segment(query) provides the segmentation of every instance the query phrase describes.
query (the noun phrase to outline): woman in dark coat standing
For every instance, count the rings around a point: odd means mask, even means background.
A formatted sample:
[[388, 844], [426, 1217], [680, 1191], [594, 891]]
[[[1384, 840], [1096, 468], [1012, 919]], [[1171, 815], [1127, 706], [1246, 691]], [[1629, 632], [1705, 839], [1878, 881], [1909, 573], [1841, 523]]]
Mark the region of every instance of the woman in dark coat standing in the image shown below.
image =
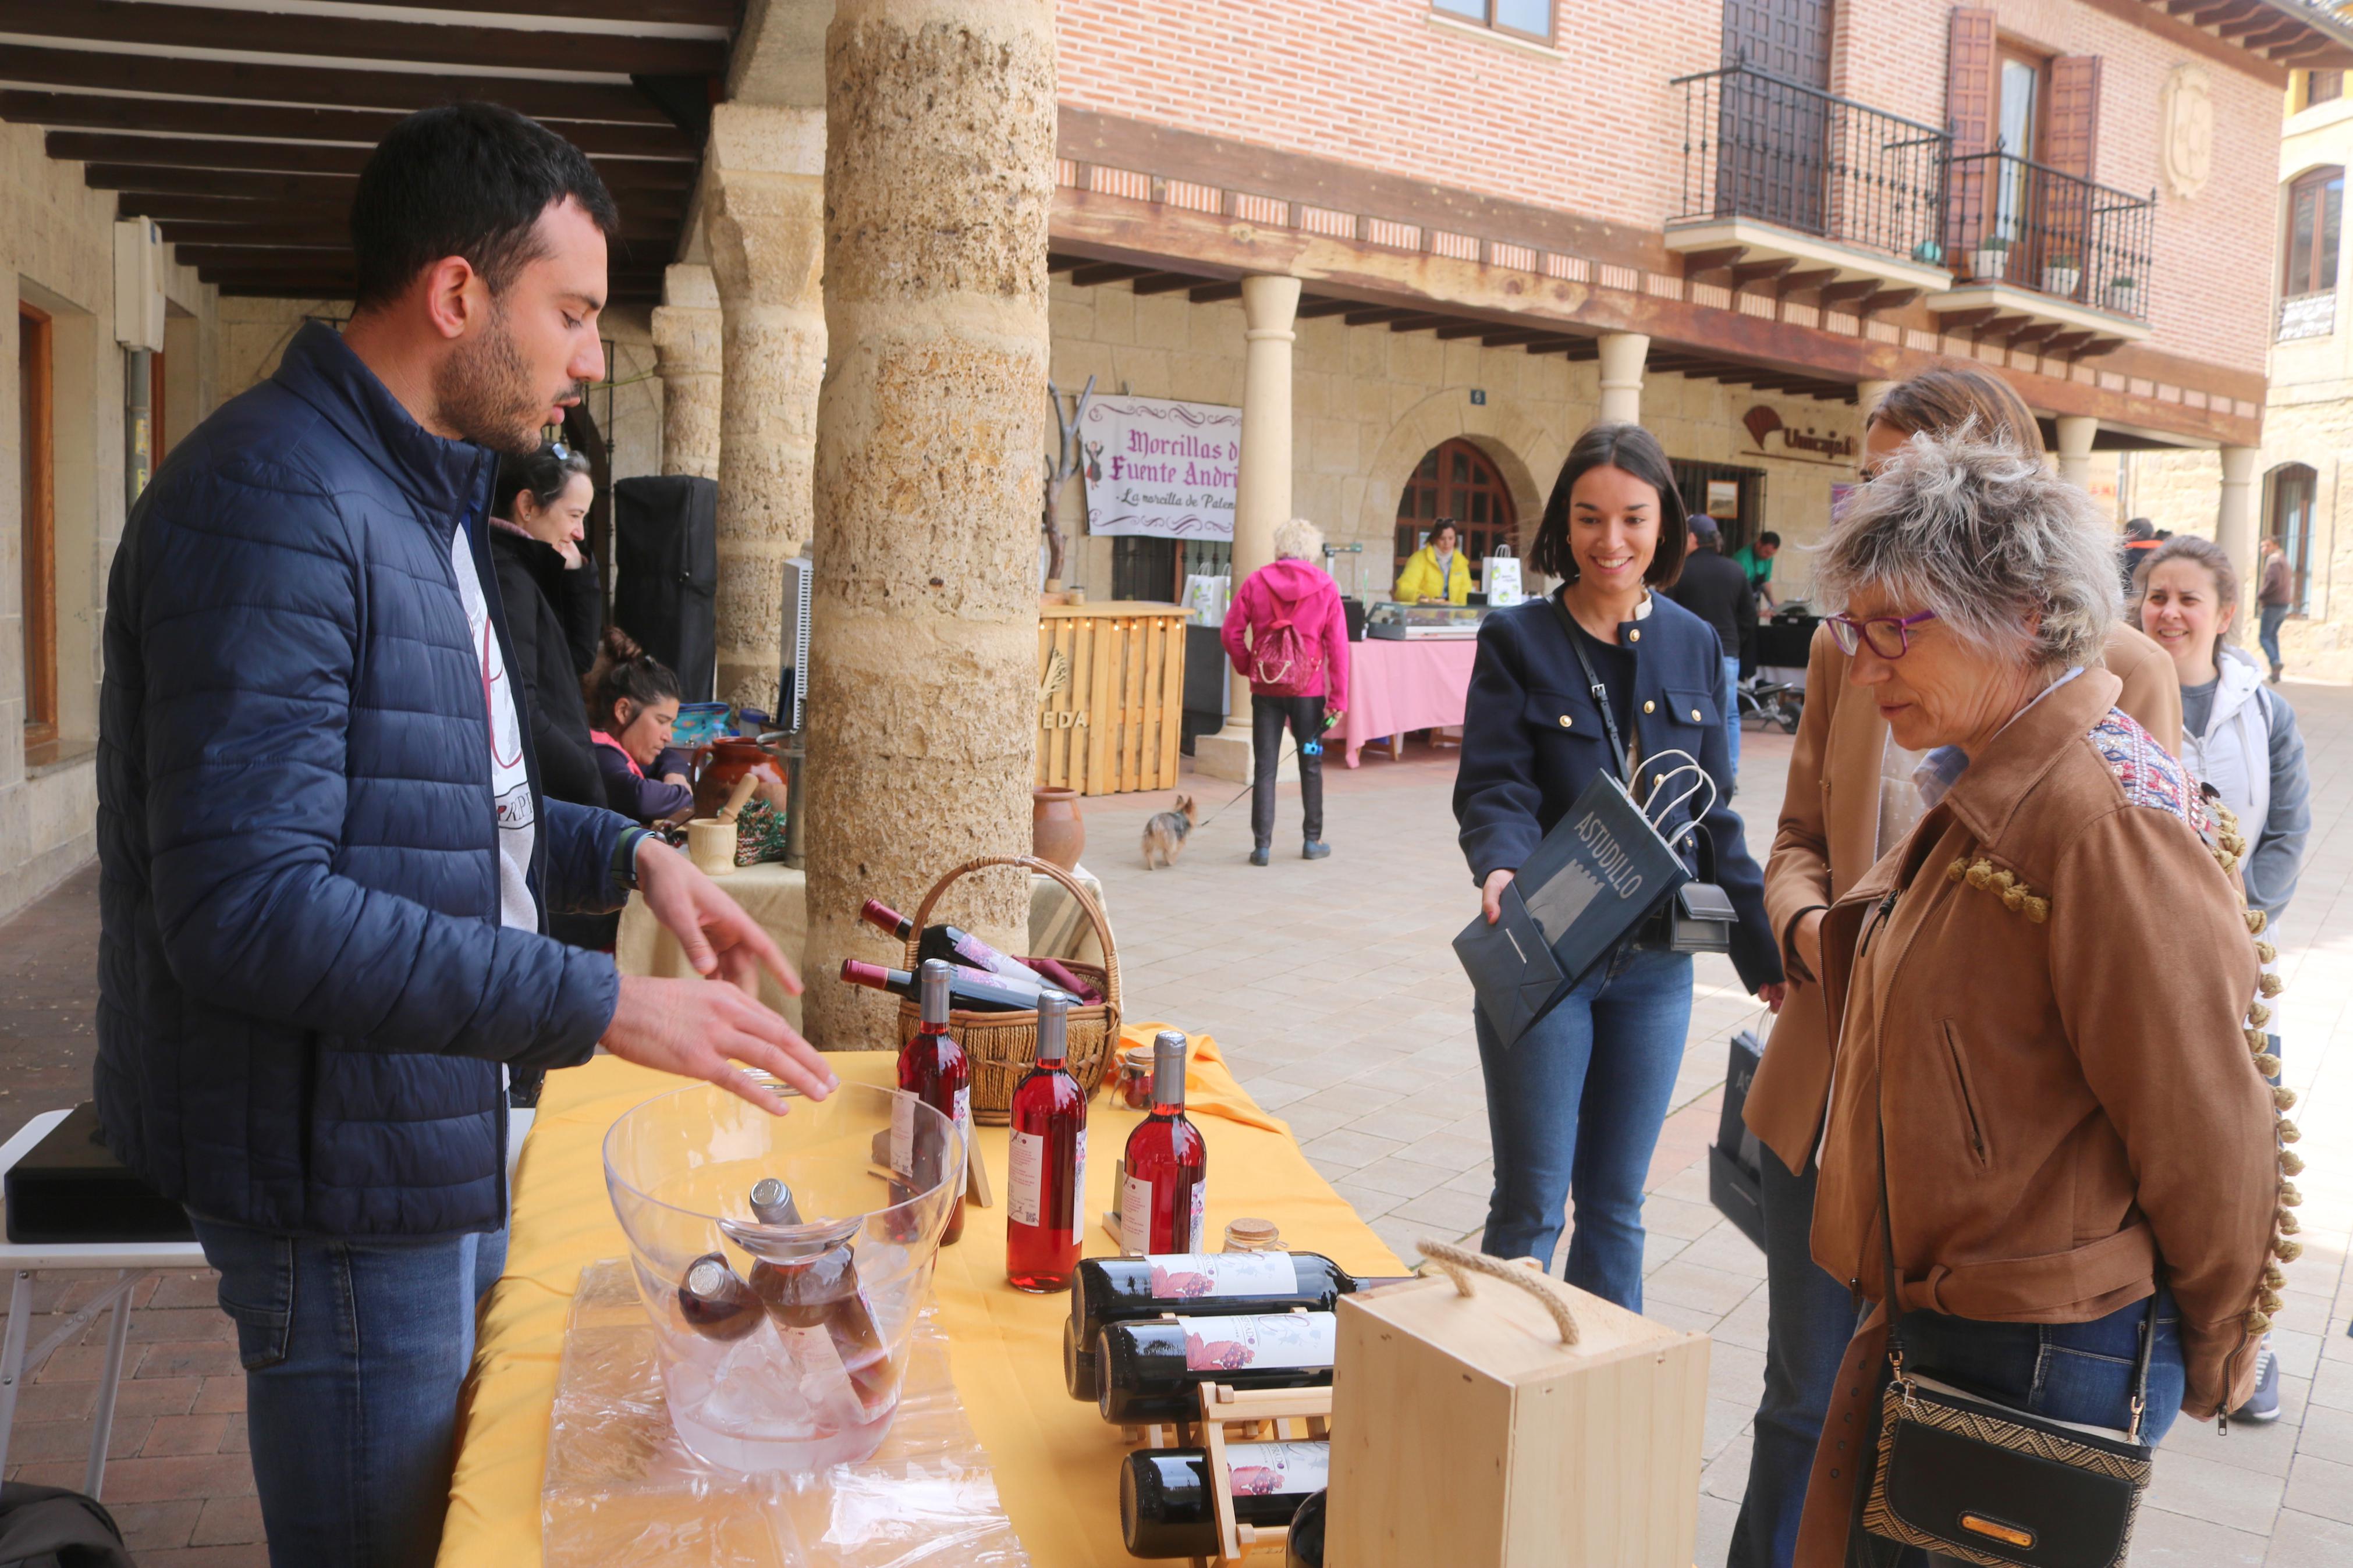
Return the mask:
[[[1719, 640], [1712, 626], [1651, 590], [1672, 583], [1685, 557], [1688, 521], [1665, 454], [1651, 434], [1628, 423], [1592, 427], [1574, 446], [1555, 486], [1528, 559], [1536, 571], [1565, 580], [1556, 594], [1489, 615], [1481, 626], [1453, 802], [1462, 848], [1492, 924], [1505, 884], [1599, 771], [1620, 776], [1614, 734], [1636, 762], [1632, 795], [1680, 795], [1692, 777], [1670, 778], [1640, 760], [1685, 752], [1714, 779], [1729, 773], [1723, 711], [1731, 699]], [[1508, 1048], [1474, 1008], [1496, 1170], [1482, 1251], [1549, 1260], [1573, 1194], [1577, 1218], [1565, 1268], [1568, 1282], [1635, 1311], [1642, 1306], [1642, 1185], [1676, 1079], [1692, 1007], [1693, 957], [1627, 939]], [[1651, 810], [1670, 842], [1697, 809], [1718, 881], [1737, 911], [1731, 955], [1744, 984], [1775, 1006], [1782, 994], [1783, 967], [1764, 911], [1761, 872], [1746, 849], [1739, 817], [1704, 789], [1694, 799]]]
[[603, 626], [604, 606], [595, 562], [582, 542], [594, 491], [586, 458], [559, 444], [548, 444], [525, 458], [502, 458], [494, 495], [491, 554], [508, 616], [514, 657], [543, 791], [549, 797], [597, 806], [607, 805], [591, 740], [581, 681], [594, 661]]

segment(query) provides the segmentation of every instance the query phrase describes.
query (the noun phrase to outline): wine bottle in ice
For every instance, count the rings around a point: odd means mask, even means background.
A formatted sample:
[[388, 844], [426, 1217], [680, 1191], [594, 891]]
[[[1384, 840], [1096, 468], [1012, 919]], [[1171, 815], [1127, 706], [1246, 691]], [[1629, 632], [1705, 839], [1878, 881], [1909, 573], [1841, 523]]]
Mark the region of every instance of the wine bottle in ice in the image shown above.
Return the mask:
[[1017, 1088], [1010, 1105], [1007, 1253], [1008, 1280], [1018, 1289], [1041, 1294], [1066, 1288], [1083, 1247], [1087, 1098], [1066, 1068], [1067, 1004], [1057, 994], [1039, 1000], [1036, 1063]]
[[[953, 1121], [959, 1134], [965, 1158], [972, 1158], [968, 1064], [963, 1049], [949, 1031], [948, 1017], [954, 966], [941, 960], [925, 960], [921, 970], [921, 1018], [917, 1031], [902, 1047], [897, 1063], [898, 1086]], [[927, 1167], [922, 1151], [931, 1146], [929, 1140], [909, 1140], [920, 1146], [905, 1173], [921, 1192], [945, 1178], [957, 1185], [941, 1245], [959, 1241], [965, 1218], [961, 1169], [953, 1173]], [[937, 1154], [927, 1163], [936, 1165]]]
[[[918, 960], [940, 959], [981, 973], [994, 973], [1023, 984], [1037, 986], [1050, 985], [1050, 981], [1020, 961], [1004, 954], [971, 933], [944, 923], [923, 929], [918, 944]], [[865, 921], [904, 941], [915, 933], [912, 921], [878, 900], [866, 900], [860, 912]]]
[[799, 1258], [780, 1261], [763, 1259], [755, 1263], [747, 1280], [751, 1293], [783, 1329], [824, 1328], [860, 1402], [871, 1415], [885, 1407], [895, 1387], [898, 1373], [860, 1286], [851, 1247], [844, 1242]]
[[760, 1321], [760, 1304], [722, 1252], [702, 1255], [688, 1266], [677, 1294], [682, 1318], [697, 1331], [713, 1340], [731, 1341], [747, 1335]]
[[1206, 1143], [1184, 1112], [1187, 1037], [1182, 1031], [1167, 1030], [1155, 1036], [1153, 1104], [1149, 1116], [1131, 1132], [1124, 1150], [1124, 1183], [1120, 1204], [1123, 1251], [1131, 1256], [1197, 1252], [1200, 1250], [1206, 1194]]

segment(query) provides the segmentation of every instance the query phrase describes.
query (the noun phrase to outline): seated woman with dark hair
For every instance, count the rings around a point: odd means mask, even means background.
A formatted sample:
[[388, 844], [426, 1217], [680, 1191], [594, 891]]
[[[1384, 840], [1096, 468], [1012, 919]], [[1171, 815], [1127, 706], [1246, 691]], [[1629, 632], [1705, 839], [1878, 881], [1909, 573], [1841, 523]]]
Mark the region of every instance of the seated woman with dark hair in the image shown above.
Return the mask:
[[527, 456], [502, 458], [493, 499], [491, 555], [507, 616], [524, 712], [545, 795], [576, 804], [603, 806], [607, 796], [596, 762], [580, 683], [596, 656], [605, 610], [594, 560], [581, 545], [594, 489], [584, 457], [552, 443]]
[[642, 823], [683, 822], [693, 814], [693, 795], [686, 754], [670, 743], [681, 700], [681, 686], [674, 673], [642, 649], [617, 626], [606, 630], [601, 652], [588, 680], [593, 743], [608, 807]]

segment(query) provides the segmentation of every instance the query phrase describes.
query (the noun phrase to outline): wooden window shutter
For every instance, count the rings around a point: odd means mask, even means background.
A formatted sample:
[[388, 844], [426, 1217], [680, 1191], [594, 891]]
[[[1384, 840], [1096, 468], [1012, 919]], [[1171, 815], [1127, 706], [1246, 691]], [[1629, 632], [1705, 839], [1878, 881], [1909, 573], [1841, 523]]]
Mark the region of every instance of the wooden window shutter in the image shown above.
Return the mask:
[[1949, 36], [1947, 118], [1953, 135], [1953, 153], [1963, 155], [1990, 151], [1996, 133], [1997, 26], [1995, 10], [1984, 6], [1956, 6], [1952, 12]]
[[2042, 163], [2088, 181], [2095, 177], [2102, 58], [2095, 56], [2061, 56], [2050, 63], [2050, 95], [2047, 107]]

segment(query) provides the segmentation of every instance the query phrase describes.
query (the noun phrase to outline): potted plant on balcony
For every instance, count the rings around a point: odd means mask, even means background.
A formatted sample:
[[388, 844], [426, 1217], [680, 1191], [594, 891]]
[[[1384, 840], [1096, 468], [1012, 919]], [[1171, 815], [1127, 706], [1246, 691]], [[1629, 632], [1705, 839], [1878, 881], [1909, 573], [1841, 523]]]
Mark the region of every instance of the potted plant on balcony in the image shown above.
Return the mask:
[[2053, 250], [2042, 269], [2042, 289], [2044, 293], [2071, 299], [2075, 295], [2082, 280], [2081, 268], [2073, 253], [2063, 250]]
[[2112, 312], [2130, 316], [2137, 315], [2137, 279], [2131, 275], [2118, 275], [2110, 279], [2105, 289], [2104, 299], [2105, 307]]
[[2006, 237], [1991, 236], [1980, 240], [1971, 252], [1971, 275], [1977, 280], [2000, 280], [2004, 277], [2010, 243]]

